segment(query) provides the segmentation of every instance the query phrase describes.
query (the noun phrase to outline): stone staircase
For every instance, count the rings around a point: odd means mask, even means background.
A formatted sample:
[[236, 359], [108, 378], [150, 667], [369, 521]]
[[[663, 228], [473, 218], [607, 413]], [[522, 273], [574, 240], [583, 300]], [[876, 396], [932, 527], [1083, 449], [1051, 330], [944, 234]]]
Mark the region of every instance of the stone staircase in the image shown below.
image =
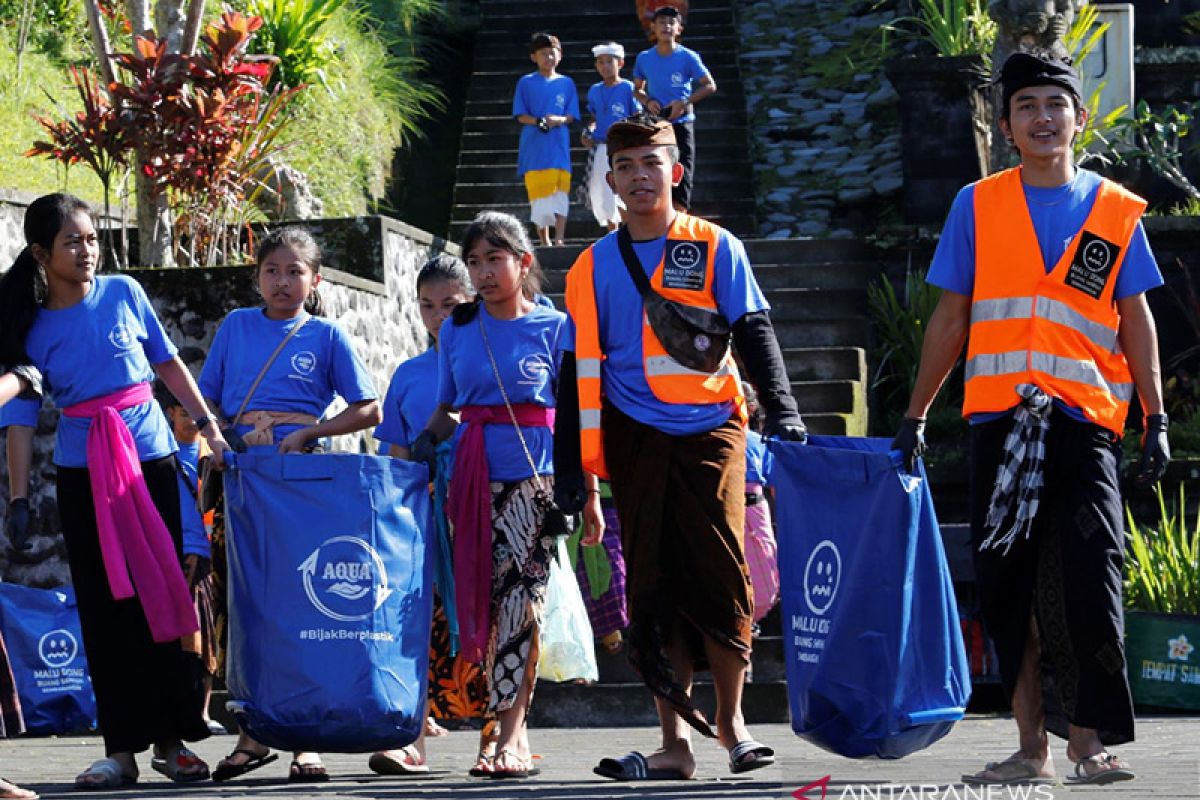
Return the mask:
[[[523, 185], [515, 173], [520, 127], [511, 116], [512, 95], [518, 78], [534, 69], [528, 58], [527, 43], [533, 32], [546, 30], [560, 37], [565, 54], [558, 70], [574, 79], [585, 118], [587, 89], [598, 80], [590, 47], [608, 38], [622, 43], [628, 52], [623, 77], [630, 78], [637, 53], [649, 46], [635, 17], [633, 3], [586, 0], [480, 0], [481, 26], [476, 38], [474, 67], [467, 97], [449, 237], [456, 241], [469, 221], [481, 210], [502, 210], [527, 220], [528, 205]], [[744, 96], [736, 54], [736, 37], [729, 0], [693, 0], [683, 42], [700, 53], [718, 85], [718, 93], [699, 106], [697, 126], [697, 168], [692, 211], [743, 236], [755, 231], [753, 170], [749, 159]], [[602, 232], [587, 208], [573, 199], [566, 236], [588, 242]], [[577, 187], [583, 179], [588, 151], [579, 144], [580, 123], [571, 127], [573, 182]]]

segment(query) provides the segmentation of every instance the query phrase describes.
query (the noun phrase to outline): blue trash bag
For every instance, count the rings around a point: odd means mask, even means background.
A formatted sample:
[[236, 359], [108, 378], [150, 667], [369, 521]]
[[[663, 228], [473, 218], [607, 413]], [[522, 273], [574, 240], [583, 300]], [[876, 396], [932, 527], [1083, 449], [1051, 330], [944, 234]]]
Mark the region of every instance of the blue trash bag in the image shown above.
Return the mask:
[[426, 466], [372, 455], [240, 453], [225, 474], [230, 615], [227, 680], [237, 721], [257, 742], [286, 751], [363, 752], [402, 747], [416, 740], [424, 722], [432, 604], [432, 520]]
[[96, 728], [96, 704], [86, 658], [73, 588], [37, 589], [0, 582], [0, 626], [9, 658], [27, 732], [33, 735], [52, 735], [78, 732]]
[[954, 593], [923, 464], [914, 476], [903, 469], [899, 452], [890, 452], [887, 439], [812, 436], [807, 444], [772, 441], [771, 485], [775, 487], [786, 665], [793, 730], [812, 744], [848, 757], [899, 758], [925, 748], [944, 736], [963, 715], [972, 687]]

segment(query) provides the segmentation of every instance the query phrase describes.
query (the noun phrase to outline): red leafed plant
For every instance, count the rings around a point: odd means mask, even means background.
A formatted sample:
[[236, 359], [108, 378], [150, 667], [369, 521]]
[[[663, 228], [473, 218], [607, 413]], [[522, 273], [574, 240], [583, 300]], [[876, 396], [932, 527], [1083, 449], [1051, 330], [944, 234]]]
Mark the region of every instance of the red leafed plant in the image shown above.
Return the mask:
[[[116, 171], [127, 168], [130, 145], [126, 128], [118, 118], [118, 113], [93, 75], [85, 68], [70, 67], [71, 81], [80, 97], [81, 110], [73, 114], [63, 111], [63, 118], [57, 121], [41, 114], [35, 117], [48, 135], [48, 139], [36, 141], [26, 153], [27, 157], [43, 156], [60, 161], [68, 166], [84, 162], [98, 177], [103, 187], [106, 219], [110, 219], [110, 192]], [[111, 241], [107, 241], [106, 249], [111, 251]]]
[[137, 162], [157, 193], [166, 195], [175, 214], [176, 255], [181, 264], [212, 265], [220, 258], [239, 258], [240, 231], [260, 217], [252, 203], [263, 188], [271, 156], [280, 151], [278, 136], [286, 122], [286, 109], [300, 89], [268, 91], [267, 86], [274, 64], [272, 57], [248, 56], [246, 50], [262, 19], [228, 11], [205, 29], [198, 52], [188, 56], [169, 50], [167, 41], [149, 33], [134, 37], [133, 52], [118, 54], [113, 59], [122, 77], [108, 86], [108, 97], [85, 70], [71, 70], [84, 103], [84, 111], [58, 122], [39, 119], [50, 134], [50, 142], [37, 142], [27, 155], [46, 155], [69, 164], [83, 162], [97, 172], [106, 188], [115, 168]]

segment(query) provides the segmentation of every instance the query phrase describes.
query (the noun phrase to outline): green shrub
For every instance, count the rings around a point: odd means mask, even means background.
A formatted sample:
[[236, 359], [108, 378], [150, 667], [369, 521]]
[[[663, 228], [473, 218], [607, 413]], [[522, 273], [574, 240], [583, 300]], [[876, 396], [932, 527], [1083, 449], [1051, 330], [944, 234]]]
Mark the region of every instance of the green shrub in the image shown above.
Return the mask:
[[0, 187], [41, 194], [67, 190], [99, 205], [103, 200], [103, 192], [99, 180], [86, 168], [65, 169], [44, 158], [27, 158], [23, 155], [36, 140], [44, 138], [44, 132], [34, 119], [33, 114], [57, 110], [58, 105], [73, 112], [78, 110], [78, 98], [63, 64], [34, 48], [23, 53], [21, 74], [17, 75], [15, 50], [13, 43], [14, 30], [0, 27]]
[[1200, 509], [1195, 514], [1195, 522], [1189, 526], [1187, 519], [1185, 490], [1181, 483], [1177, 501], [1168, 507], [1160, 486], [1155, 489], [1159, 505], [1160, 517], [1155, 527], [1137, 525], [1127, 504], [1126, 513], [1128, 527], [1129, 553], [1126, 568], [1124, 601], [1127, 608], [1141, 611], [1188, 614], [1200, 614]]

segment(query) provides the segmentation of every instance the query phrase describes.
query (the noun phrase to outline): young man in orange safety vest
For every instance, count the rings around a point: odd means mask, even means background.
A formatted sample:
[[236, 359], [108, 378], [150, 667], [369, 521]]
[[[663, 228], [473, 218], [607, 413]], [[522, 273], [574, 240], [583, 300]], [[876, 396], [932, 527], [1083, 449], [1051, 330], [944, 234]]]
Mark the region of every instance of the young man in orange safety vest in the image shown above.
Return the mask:
[[1020, 153], [1021, 164], [962, 189], [952, 206], [926, 280], [944, 290], [925, 335], [917, 379], [906, 416], [893, 444], [912, 462], [924, 449], [924, 416], [967, 342], [964, 413], [971, 423], [971, 519], [977, 576], [985, 625], [996, 646], [1004, 688], [1011, 701], [1020, 739], [1017, 753], [963, 779], [970, 784], [1048, 783], [1055, 774], [1047, 732], [1067, 739], [1068, 782], [1103, 784], [1135, 777], [1129, 766], [1105, 748], [1134, 740], [1133, 706], [1126, 676], [1122, 615], [1123, 515], [1118, 482], [1119, 443], [1134, 390], [1146, 415], [1138, 482], [1147, 486], [1162, 478], [1169, 459], [1155, 326], [1144, 293], [1163, 282], [1139, 220], [1146, 203], [1120, 186], [1074, 165], [1072, 143], [1086, 122], [1078, 74], [1068, 64], [1018, 52], [1003, 65], [1001, 129]]
[[[608, 129], [609, 183], [627, 206], [626, 225], [583, 251], [567, 277], [566, 303], [574, 328], [574, 355], [565, 357], [560, 378], [555, 443], [556, 500], [568, 511], [582, 506], [582, 470], [610, 479], [622, 534], [631, 625], [627, 633], [629, 657], [654, 696], [662, 728], [662, 747], [648, 756], [635, 752], [601, 761], [594, 771], [615, 780], [688, 779], [697, 770], [689, 729], [717, 738], [728, 752], [730, 771], [743, 772], [773, 764], [774, 751], [751, 737], [741, 713], [741, 695], [751, 648], [752, 603], [744, 549], [745, 406], [737, 368], [724, 346], [730, 333], [767, 416], [764, 434], [802, 442], [806, 437], [762, 295], [741, 242], [726, 230], [673, 209], [671, 191], [683, 176], [671, 123], [641, 115], [617, 122]], [[675, 303], [681, 314], [709, 321], [678, 340], [679, 329], [653, 328], [644, 309], [662, 297]], [[715, 731], [691, 702], [692, 672], [703, 662], [711, 669], [717, 701]]]

